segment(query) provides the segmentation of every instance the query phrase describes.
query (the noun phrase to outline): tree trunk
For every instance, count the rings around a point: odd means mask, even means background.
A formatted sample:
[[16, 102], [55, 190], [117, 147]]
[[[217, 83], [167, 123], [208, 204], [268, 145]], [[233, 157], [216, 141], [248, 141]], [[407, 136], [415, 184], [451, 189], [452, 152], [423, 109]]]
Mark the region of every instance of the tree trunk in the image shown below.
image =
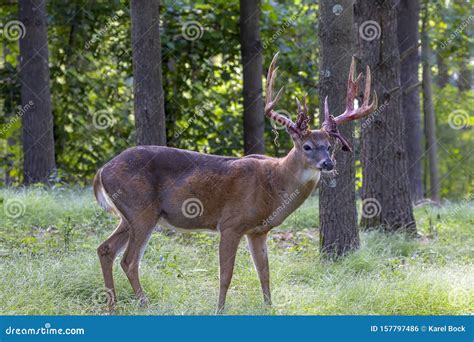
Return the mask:
[[469, 58], [467, 57], [461, 57], [462, 59], [460, 62], [460, 67], [459, 76], [457, 82], [458, 90], [461, 92], [471, 89], [472, 79], [472, 74], [467, 64], [469, 62]]
[[436, 79], [437, 85], [441, 88], [445, 87], [445, 86], [449, 81], [448, 68], [445, 61], [443, 56], [437, 52], [436, 56], [437, 60], [438, 74]]
[[25, 184], [40, 182], [47, 182], [55, 168], [55, 156], [53, 126], [53, 118], [51, 110], [50, 78], [48, 62], [48, 51], [47, 18], [45, 1], [37, 0], [19, 0], [19, 17], [25, 28], [25, 35], [20, 40], [20, 68], [21, 90], [21, 100], [23, 112], [22, 119], [22, 133], [24, 165], [24, 180]]
[[264, 154], [264, 142], [263, 138], [264, 128], [264, 118], [262, 92], [262, 46], [260, 38], [259, 26], [260, 12], [260, 1], [250, 0], [240, 0], [240, 37], [243, 72], [244, 119], [244, 151], [246, 155], [254, 153], [260, 154]]
[[402, 110], [405, 121], [405, 132], [404, 137], [408, 160], [408, 171], [412, 201], [415, 202], [423, 198], [422, 175], [422, 149], [421, 138], [422, 134], [420, 106], [418, 69], [420, 60], [418, 50], [419, 30], [418, 26], [420, 5], [418, 0], [400, 0], [398, 7], [397, 23], [398, 29], [398, 44], [399, 50], [402, 55], [406, 53], [405, 57], [401, 62], [401, 74]]
[[[335, 154], [337, 174], [333, 180], [324, 176], [320, 182], [319, 214], [320, 218], [320, 243], [321, 253], [327, 257], [332, 258], [342, 255], [359, 247], [359, 238], [355, 194], [355, 167], [353, 154], [339, 150]], [[329, 0], [321, 2], [319, 25], [319, 36], [321, 44], [320, 58], [321, 62], [321, 74], [319, 99], [323, 99], [328, 95], [329, 107], [333, 113], [342, 113], [345, 109], [348, 71], [350, 67], [355, 38], [353, 22], [353, 0]], [[353, 123], [348, 123], [340, 127], [341, 132], [351, 143], [353, 140]], [[324, 118], [323, 101], [320, 101], [320, 123]], [[337, 16], [333, 11], [333, 7], [342, 5], [342, 10]]]
[[429, 38], [426, 28], [428, 17], [428, 10], [425, 10], [423, 21], [422, 34], [422, 49], [423, 71], [423, 99], [424, 121], [424, 128], [429, 171], [430, 188], [427, 194], [433, 201], [439, 202], [440, 198], [440, 190], [438, 169], [436, 133], [435, 116], [432, 97], [432, 85], [431, 66], [429, 62], [430, 55]]
[[364, 70], [366, 65], [370, 66], [372, 71], [373, 87], [380, 99], [378, 109], [362, 122], [361, 139], [361, 159], [363, 171], [363, 180], [362, 195], [363, 203], [361, 224], [366, 227], [376, 227], [389, 231], [403, 230], [412, 233], [416, 233], [416, 226], [413, 214], [410, 192], [408, 175], [407, 154], [405, 148], [405, 135], [404, 118], [401, 111], [400, 71], [400, 57], [398, 47], [396, 10], [390, 1], [356, 1], [354, 11], [356, 21], [358, 25], [359, 47], [361, 66]]
[[160, 2], [151, 0], [131, 0], [132, 41], [133, 69], [134, 95], [134, 107], [137, 136], [137, 143], [140, 145], [166, 145], [165, 111], [164, 108], [164, 94], [162, 84], [161, 47], [160, 43], [159, 10]]

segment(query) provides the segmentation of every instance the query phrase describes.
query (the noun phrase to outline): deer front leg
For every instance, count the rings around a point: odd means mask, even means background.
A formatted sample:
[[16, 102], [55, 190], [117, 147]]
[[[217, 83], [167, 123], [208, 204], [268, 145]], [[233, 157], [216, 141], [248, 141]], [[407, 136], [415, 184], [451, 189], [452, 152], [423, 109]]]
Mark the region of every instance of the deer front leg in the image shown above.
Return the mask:
[[230, 285], [235, 261], [236, 254], [241, 237], [241, 235], [233, 233], [232, 231], [222, 231], [221, 234], [219, 246], [220, 281], [219, 299], [218, 302], [217, 313], [222, 313], [224, 309], [227, 291]]
[[266, 241], [267, 237], [267, 233], [262, 233], [258, 234], [251, 234], [247, 235], [248, 244], [254, 262], [255, 268], [258, 274], [260, 280], [265, 304], [271, 305], [271, 298], [269, 282], [269, 267], [267, 251], [267, 245]]

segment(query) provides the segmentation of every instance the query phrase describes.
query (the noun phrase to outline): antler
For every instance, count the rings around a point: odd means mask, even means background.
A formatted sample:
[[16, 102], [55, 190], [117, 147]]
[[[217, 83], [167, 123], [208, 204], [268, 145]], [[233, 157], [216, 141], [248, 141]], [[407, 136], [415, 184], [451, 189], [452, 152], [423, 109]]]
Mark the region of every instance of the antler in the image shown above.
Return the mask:
[[298, 115], [295, 126], [304, 133], [309, 127], [309, 123], [310, 119], [308, 115], [307, 114], [308, 110], [307, 103], [307, 98], [305, 94], [303, 101], [303, 106], [302, 106], [297, 97], [296, 100], [298, 111]]
[[308, 128], [309, 117], [305, 114], [307, 113], [306, 99], [305, 97], [304, 110], [301, 106], [297, 98], [298, 110], [298, 116], [296, 124], [288, 118], [275, 112], [273, 109], [280, 98], [283, 90], [283, 86], [278, 92], [273, 100], [273, 88], [278, 68], [276, 64], [279, 53], [278, 51], [274, 56], [268, 70], [266, 87], [265, 108], [265, 115], [274, 121], [282, 125], [286, 126], [288, 130], [301, 136]]
[[324, 107], [324, 113], [325, 119], [321, 127], [329, 134], [337, 138], [341, 141], [344, 150], [353, 151], [350, 145], [347, 141], [338, 131], [337, 126], [343, 123], [359, 119], [366, 116], [377, 108], [377, 95], [374, 90], [374, 98], [371, 104], [369, 105], [371, 85], [371, 76], [370, 67], [367, 66], [363, 103], [359, 108], [354, 109], [354, 100], [358, 91], [358, 83], [362, 76], [362, 72], [354, 80], [355, 62], [354, 56], [351, 63], [347, 85], [346, 108], [344, 112], [335, 118], [330, 114], [328, 106], [328, 100], [326, 95]]

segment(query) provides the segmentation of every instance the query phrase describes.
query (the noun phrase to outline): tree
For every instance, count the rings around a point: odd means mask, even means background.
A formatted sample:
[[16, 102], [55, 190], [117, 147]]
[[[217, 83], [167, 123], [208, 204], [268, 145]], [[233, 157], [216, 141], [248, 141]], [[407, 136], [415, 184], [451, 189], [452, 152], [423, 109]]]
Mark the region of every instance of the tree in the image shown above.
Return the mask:
[[436, 79], [437, 85], [441, 88], [445, 87], [447, 83], [448, 85], [449, 79], [448, 68], [444, 58], [441, 53], [437, 53], [436, 58], [437, 56], [437, 61], [438, 73]]
[[469, 61], [469, 57], [467, 56], [460, 56], [461, 60], [460, 59], [459, 76], [457, 81], [457, 85], [460, 92], [464, 91], [469, 90], [471, 89], [472, 79], [472, 73], [468, 66]]
[[[337, 174], [334, 179], [324, 177], [319, 185], [320, 189], [319, 209], [320, 215], [320, 247], [323, 254], [329, 257], [337, 257], [359, 247], [359, 237], [355, 197], [355, 167], [353, 154], [338, 150], [335, 155]], [[351, 62], [355, 38], [353, 26], [353, 0], [331, 0], [321, 2], [319, 26], [321, 75], [320, 84], [320, 99], [324, 99], [328, 95], [329, 107], [336, 115], [344, 112], [346, 101], [347, 80], [349, 67]], [[339, 128], [342, 134], [351, 142], [354, 131], [352, 123], [347, 123]], [[324, 120], [323, 101], [320, 101], [320, 123]], [[335, 15], [333, 9], [337, 6], [342, 6], [339, 15]]]
[[424, 128], [426, 144], [426, 151], [428, 158], [430, 181], [430, 187], [427, 195], [434, 201], [440, 201], [440, 189], [438, 168], [437, 147], [436, 135], [435, 116], [432, 96], [432, 81], [430, 59], [430, 42], [427, 30], [428, 20], [428, 5], [425, 1], [425, 8], [422, 23], [422, 50], [423, 72], [423, 99], [424, 121]]
[[363, 121], [361, 133], [361, 156], [363, 179], [362, 194], [363, 204], [362, 217], [362, 225], [366, 227], [379, 227], [389, 231], [404, 230], [411, 233], [417, 232], [411, 203], [408, 177], [407, 154], [405, 148], [405, 131], [404, 118], [401, 111], [400, 80], [400, 57], [398, 47], [396, 10], [389, 1], [356, 1], [354, 9], [355, 18], [358, 25], [359, 41], [359, 51], [362, 67], [370, 66], [372, 71], [374, 87], [379, 97], [379, 108], [370, 117]]
[[137, 136], [137, 143], [140, 145], [166, 145], [165, 111], [164, 108], [164, 95], [162, 83], [161, 50], [159, 21], [160, 22], [159, 10], [160, 2], [151, 0], [131, 0], [132, 39], [133, 73], [134, 91], [134, 107]]
[[262, 46], [260, 38], [259, 26], [260, 14], [260, 1], [250, 0], [240, 0], [240, 37], [243, 72], [244, 121], [244, 150], [245, 154], [251, 154], [253, 153], [264, 154], [264, 142], [263, 138], [264, 128], [263, 99], [262, 101]]
[[25, 184], [40, 182], [47, 182], [55, 168], [55, 156], [53, 126], [53, 118], [51, 108], [50, 77], [48, 62], [47, 14], [45, 1], [37, 0], [19, 0], [19, 18], [24, 27], [24, 37], [20, 38], [20, 71], [21, 89], [22, 117], [23, 165], [24, 180]]
[[419, 90], [418, 86], [420, 85], [418, 77], [419, 61], [418, 47], [419, 33], [418, 25], [420, 5], [418, 0], [401, 0], [398, 5], [397, 25], [398, 27], [398, 47], [402, 57], [401, 64], [401, 73], [402, 111], [404, 117], [405, 123], [404, 137], [408, 160], [408, 171], [412, 201], [415, 202], [423, 198], [422, 175], [422, 155], [421, 134], [422, 136]]

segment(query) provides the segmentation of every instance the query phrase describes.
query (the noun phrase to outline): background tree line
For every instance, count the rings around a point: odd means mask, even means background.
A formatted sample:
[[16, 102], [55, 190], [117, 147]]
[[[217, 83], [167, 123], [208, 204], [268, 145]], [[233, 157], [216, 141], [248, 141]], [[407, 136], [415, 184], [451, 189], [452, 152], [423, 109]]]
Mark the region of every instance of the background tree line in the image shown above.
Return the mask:
[[[209, 153], [240, 156], [247, 152], [281, 156], [292, 146], [289, 137], [263, 117], [262, 76], [275, 51], [281, 50], [279, 82], [285, 84], [285, 95], [280, 102], [281, 113], [296, 114], [295, 98], [307, 95], [312, 110], [317, 107], [322, 114], [322, 98], [329, 94], [330, 108], [343, 112], [348, 65], [354, 54], [361, 68], [371, 66], [381, 109], [360, 124], [349, 125], [343, 129], [357, 147], [355, 156], [337, 152], [339, 176], [322, 180], [320, 202], [322, 242], [341, 253], [358, 245], [355, 199], [358, 191], [363, 199], [375, 199], [380, 205], [380, 213], [361, 222], [367, 227], [385, 224], [395, 229], [413, 227], [412, 204], [423, 199], [456, 199], [472, 193], [472, 131], [469, 120], [472, 107], [472, 17], [468, 1], [378, 1], [374, 4], [361, 1], [296, 1], [215, 1], [211, 3], [184, 1], [112, 1], [90, 5], [88, 1], [21, 1], [5, 2], [0, 8], [3, 23], [1, 77], [2, 136], [4, 177], [0, 180], [5, 186], [36, 182], [88, 184], [100, 165], [127, 147], [137, 144], [161, 144]], [[24, 26], [8, 32], [6, 24], [16, 20]], [[320, 119], [315, 112], [312, 123], [317, 126]]]

